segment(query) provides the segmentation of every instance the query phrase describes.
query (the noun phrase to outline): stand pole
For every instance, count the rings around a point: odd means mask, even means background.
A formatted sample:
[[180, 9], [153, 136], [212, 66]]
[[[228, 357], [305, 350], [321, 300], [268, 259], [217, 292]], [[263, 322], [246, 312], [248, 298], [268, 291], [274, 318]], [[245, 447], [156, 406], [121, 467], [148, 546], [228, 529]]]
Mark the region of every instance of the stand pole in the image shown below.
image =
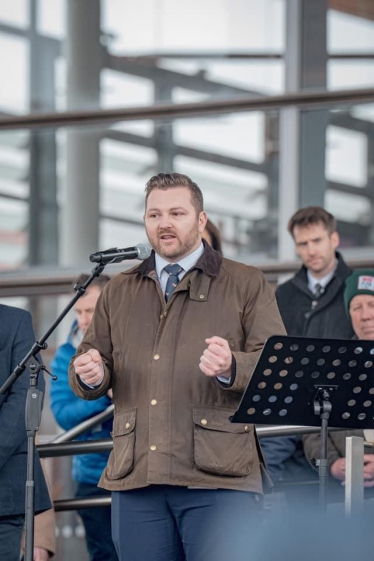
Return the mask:
[[27, 394], [26, 403], [26, 428], [28, 441], [27, 472], [25, 507], [25, 561], [33, 561], [34, 539], [34, 515], [35, 489], [34, 476], [35, 454], [35, 436], [40, 424], [42, 403], [43, 399], [43, 392], [37, 388], [37, 376], [41, 366], [35, 361], [35, 365], [32, 364], [28, 367], [33, 371], [30, 377], [30, 387]]
[[[43, 392], [39, 390], [37, 386], [38, 374], [41, 369], [50, 374], [42, 363], [39, 362], [37, 355], [41, 350], [45, 350], [48, 347], [46, 341], [74, 305], [77, 300], [85, 293], [87, 288], [92, 281], [102, 273], [107, 263], [101, 262], [95, 266], [86, 282], [82, 286], [75, 285], [74, 290], [77, 292], [40, 341], [35, 342], [28, 353], [16, 367], [6, 381], [0, 388], [0, 394], [6, 394], [9, 389], [16, 380], [22, 375], [27, 367], [30, 372], [30, 387], [27, 394], [25, 415], [28, 444], [27, 461], [27, 473], [25, 507], [25, 561], [33, 561], [34, 557], [34, 516], [35, 508], [34, 504], [35, 498], [34, 464], [35, 464], [35, 437], [40, 424], [42, 403], [43, 399]], [[51, 375], [53, 379], [57, 379], [55, 376]]]
[[329, 474], [327, 454], [328, 421], [332, 409], [332, 405], [330, 401], [330, 395], [326, 387], [321, 386], [317, 388], [317, 392], [314, 401], [314, 410], [315, 414], [320, 416], [321, 422], [321, 432], [320, 459], [315, 463], [318, 467], [319, 479], [319, 504], [320, 510], [326, 514], [327, 502], [328, 476]]

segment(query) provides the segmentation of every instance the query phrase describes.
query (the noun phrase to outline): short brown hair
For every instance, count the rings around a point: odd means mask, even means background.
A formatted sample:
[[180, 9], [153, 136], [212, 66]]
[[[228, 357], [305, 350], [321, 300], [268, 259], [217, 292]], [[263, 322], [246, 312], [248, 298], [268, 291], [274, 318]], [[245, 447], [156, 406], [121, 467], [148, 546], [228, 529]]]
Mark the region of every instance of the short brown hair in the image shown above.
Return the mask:
[[145, 190], [146, 194], [145, 205], [146, 205], [150, 193], [156, 189], [166, 190], [179, 187], [185, 187], [189, 189], [191, 196], [191, 200], [198, 216], [204, 209], [203, 195], [197, 184], [191, 180], [188, 176], [178, 173], [167, 173], [169, 174], [160, 173], [154, 176], [147, 182]]
[[[110, 279], [110, 277], [106, 275], [101, 275], [99, 276], [94, 278], [93, 280], [87, 288], [88, 289], [95, 286], [99, 288], [100, 290], [101, 291]], [[79, 276], [76, 280], [73, 285], [73, 289], [76, 285], [82, 286], [88, 279], [90, 275], [82, 273]]]
[[322, 224], [330, 235], [337, 230], [337, 222], [334, 216], [321, 207], [317, 206], [310, 206], [298, 210], [290, 219], [288, 225], [288, 231], [293, 237], [294, 227], [306, 227], [313, 224]]

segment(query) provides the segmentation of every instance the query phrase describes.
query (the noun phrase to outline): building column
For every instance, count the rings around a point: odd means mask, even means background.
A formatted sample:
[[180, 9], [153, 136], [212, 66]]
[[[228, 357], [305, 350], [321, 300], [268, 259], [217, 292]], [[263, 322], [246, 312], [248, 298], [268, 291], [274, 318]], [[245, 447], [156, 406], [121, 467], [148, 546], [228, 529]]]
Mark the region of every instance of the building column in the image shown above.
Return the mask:
[[[66, 266], [87, 266], [90, 253], [98, 249], [99, 239], [99, 219], [100, 131], [82, 127], [74, 130], [69, 128], [66, 134], [66, 177], [64, 210], [62, 222], [61, 263]], [[66, 51], [67, 77], [67, 110], [97, 109], [100, 105], [100, 72], [102, 65], [102, 52], [100, 40], [100, 0], [67, 0], [67, 28]]]
[[[278, 257], [281, 261], [294, 259], [294, 244], [287, 230], [287, 224], [290, 217], [298, 208], [311, 205], [323, 206], [326, 187], [325, 169], [326, 131], [329, 113], [325, 110], [302, 111], [294, 106], [281, 110], [280, 121], [280, 181], [279, 192]], [[326, 90], [327, 54], [327, 41], [326, 36], [328, 0], [313, 2], [306, 0], [286, 0], [286, 47], [285, 51], [286, 93], [307, 90]]]

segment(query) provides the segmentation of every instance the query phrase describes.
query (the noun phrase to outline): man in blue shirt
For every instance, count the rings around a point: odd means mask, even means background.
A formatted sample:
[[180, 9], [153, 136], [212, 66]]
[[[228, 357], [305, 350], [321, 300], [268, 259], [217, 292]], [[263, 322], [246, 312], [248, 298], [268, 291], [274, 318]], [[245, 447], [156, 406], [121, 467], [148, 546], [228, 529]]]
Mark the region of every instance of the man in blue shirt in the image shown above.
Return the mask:
[[[86, 401], [76, 396], [71, 390], [68, 380], [68, 365], [91, 321], [96, 304], [102, 289], [110, 278], [102, 274], [90, 284], [85, 294], [76, 303], [74, 307], [76, 318], [66, 343], [59, 347], [51, 364], [53, 374], [59, 378], [51, 384], [51, 403], [52, 411], [57, 422], [63, 429], [68, 430], [105, 410], [111, 403], [110, 389], [107, 395], [95, 401]], [[91, 561], [117, 561], [117, 557], [111, 538], [110, 506], [106, 507], [82, 509], [78, 511], [83, 521], [86, 534], [86, 541]], [[76, 497], [105, 496], [111, 496], [108, 492], [96, 486], [107, 463], [109, 453], [76, 455], [73, 459], [73, 479], [77, 482]], [[112, 427], [112, 418], [80, 435], [79, 440], [88, 440], [109, 438]], [[81, 275], [77, 280], [77, 284], [82, 285], [87, 279], [89, 275]]]

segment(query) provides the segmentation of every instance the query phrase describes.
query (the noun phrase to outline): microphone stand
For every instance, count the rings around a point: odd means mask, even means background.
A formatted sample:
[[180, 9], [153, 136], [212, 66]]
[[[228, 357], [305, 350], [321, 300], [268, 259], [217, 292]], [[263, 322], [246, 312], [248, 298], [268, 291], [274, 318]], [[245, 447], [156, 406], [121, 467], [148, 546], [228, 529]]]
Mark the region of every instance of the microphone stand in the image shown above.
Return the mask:
[[81, 286], [77, 284], [74, 287], [76, 294], [67, 305], [57, 318], [53, 324], [40, 341], [35, 342], [27, 354], [16, 367], [12, 373], [0, 389], [0, 394], [5, 394], [15, 381], [22, 375], [27, 367], [30, 372], [30, 386], [27, 394], [25, 414], [27, 438], [28, 439], [27, 460], [27, 470], [25, 516], [25, 527], [26, 531], [25, 540], [25, 561], [33, 561], [34, 539], [34, 515], [35, 489], [34, 474], [35, 452], [35, 436], [40, 424], [43, 396], [43, 392], [37, 388], [39, 370], [47, 372], [55, 381], [57, 377], [50, 373], [46, 368], [39, 360], [37, 356], [40, 351], [47, 349], [48, 346], [46, 342], [56, 328], [71, 309], [79, 298], [85, 293], [87, 288], [92, 281], [102, 273], [107, 263], [103, 260], [99, 264], [95, 266], [86, 282]]

